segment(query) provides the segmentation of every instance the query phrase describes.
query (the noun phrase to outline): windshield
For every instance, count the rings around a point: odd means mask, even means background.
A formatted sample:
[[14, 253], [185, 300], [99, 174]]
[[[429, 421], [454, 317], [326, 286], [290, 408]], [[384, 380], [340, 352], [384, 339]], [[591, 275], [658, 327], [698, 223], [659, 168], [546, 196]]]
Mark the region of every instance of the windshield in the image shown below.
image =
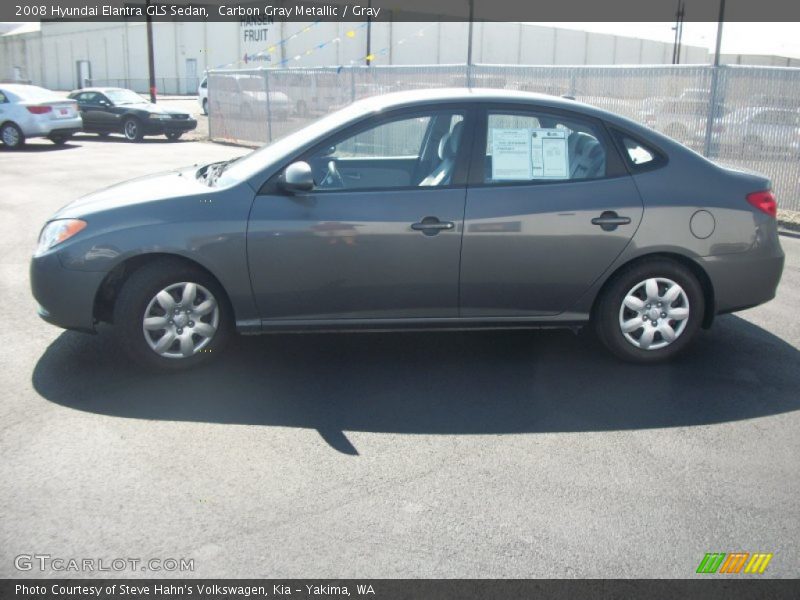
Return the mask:
[[[227, 186], [232, 185], [251, 178], [269, 167], [286, 159], [292, 154], [313, 143], [319, 138], [370, 112], [374, 105], [368, 101], [360, 101], [311, 123], [303, 128], [277, 139], [255, 151], [236, 160], [229, 162], [214, 169], [213, 177], [208, 181], [209, 185]], [[203, 175], [207, 171], [201, 169]]]
[[146, 103], [146, 99], [133, 91], [125, 89], [119, 89], [117, 90], [107, 90], [105, 94], [113, 104], [118, 105]]

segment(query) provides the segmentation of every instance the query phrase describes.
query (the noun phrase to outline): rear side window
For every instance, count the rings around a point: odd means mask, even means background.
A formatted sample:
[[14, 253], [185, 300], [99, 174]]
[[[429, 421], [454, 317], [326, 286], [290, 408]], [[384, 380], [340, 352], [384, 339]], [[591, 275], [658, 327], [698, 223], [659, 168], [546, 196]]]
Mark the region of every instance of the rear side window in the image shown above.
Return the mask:
[[624, 137], [623, 142], [628, 158], [634, 165], [641, 165], [649, 163], [656, 159], [653, 152], [639, 142], [628, 137]]
[[666, 159], [663, 154], [653, 147], [637, 138], [618, 131], [613, 131], [615, 136], [630, 170], [635, 172], [649, 170], [659, 167], [666, 163]]
[[546, 113], [492, 111], [488, 113], [484, 166], [484, 183], [492, 184], [605, 178], [607, 174], [607, 162], [608, 150], [604, 137], [595, 125], [575, 118]]

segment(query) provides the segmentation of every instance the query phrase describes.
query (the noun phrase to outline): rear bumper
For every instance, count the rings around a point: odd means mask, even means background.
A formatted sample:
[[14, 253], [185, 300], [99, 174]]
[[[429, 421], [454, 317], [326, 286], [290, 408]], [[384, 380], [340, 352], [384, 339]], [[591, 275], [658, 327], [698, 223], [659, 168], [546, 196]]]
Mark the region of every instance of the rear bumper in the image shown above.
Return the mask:
[[82, 130], [83, 125], [81, 116], [65, 119], [41, 120], [32, 120], [23, 127], [23, 132], [26, 137], [45, 137], [52, 134], [71, 134], [76, 133]]
[[762, 304], [774, 298], [782, 275], [784, 264], [784, 255], [779, 246], [771, 252], [767, 253], [754, 251], [707, 257], [703, 258], [703, 266], [711, 281], [713, 287], [715, 300], [715, 310], [716, 314], [733, 312]]
[[94, 333], [95, 327], [93, 312], [96, 294], [106, 274], [105, 272], [92, 272], [66, 269], [62, 265], [56, 253], [32, 258], [30, 268], [30, 279], [32, 293], [39, 305], [38, 314], [44, 320], [59, 327]]

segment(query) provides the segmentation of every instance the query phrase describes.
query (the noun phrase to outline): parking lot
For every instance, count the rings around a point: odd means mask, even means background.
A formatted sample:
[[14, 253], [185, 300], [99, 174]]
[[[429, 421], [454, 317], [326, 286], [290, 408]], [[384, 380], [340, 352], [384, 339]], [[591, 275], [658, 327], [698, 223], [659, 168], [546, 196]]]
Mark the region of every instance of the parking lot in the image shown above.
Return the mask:
[[769, 552], [775, 555], [763, 577], [797, 577], [800, 560], [800, 319], [800, 238], [781, 238], [788, 259], [778, 297], [763, 307], [719, 318], [679, 362], [643, 368], [616, 362], [589, 334], [563, 331], [519, 332], [282, 335], [240, 338], [220, 360], [201, 370], [175, 375], [149, 375], [125, 362], [106, 329], [96, 336], [58, 330], [38, 319], [26, 271], [40, 227], [55, 210], [85, 193], [130, 178], [188, 164], [230, 158], [246, 150], [206, 142], [153, 139], [139, 145], [82, 134], [62, 148], [35, 139], [21, 152], [0, 151], [0, 209], [7, 232], [1, 238], [0, 281], [4, 307], [0, 361], [4, 373], [0, 408], [0, 577], [41, 576], [38, 570], [18, 572], [13, 559], [23, 553], [68, 558], [194, 559], [193, 573], [121, 572], [125, 576], [270, 577], [691, 577], [706, 552]]

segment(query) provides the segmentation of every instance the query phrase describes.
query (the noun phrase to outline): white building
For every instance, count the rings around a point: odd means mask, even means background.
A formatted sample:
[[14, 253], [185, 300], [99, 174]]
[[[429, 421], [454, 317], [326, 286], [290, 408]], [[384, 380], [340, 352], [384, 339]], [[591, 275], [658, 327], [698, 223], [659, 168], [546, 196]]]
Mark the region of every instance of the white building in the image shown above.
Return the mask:
[[[373, 64], [462, 64], [467, 61], [468, 23], [372, 23], [368, 52], [366, 23], [249, 22], [157, 22], [153, 24], [157, 86], [162, 93], [193, 93], [201, 76], [206, 69], [222, 67], [266, 66], [299, 67], [365, 64], [368, 54]], [[0, 35], [0, 79], [26, 80], [52, 89], [71, 90], [89, 81], [102, 85], [121, 85], [143, 91], [147, 89], [146, 27], [143, 21], [129, 22], [48, 22]], [[565, 65], [602, 64], [669, 64], [672, 59], [673, 44], [635, 38], [516, 23], [475, 23], [473, 34], [473, 62], [491, 64], [546, 64]], [[682, 63], [708, 64], [710, 58], [706, 48], [682, 46]]]

